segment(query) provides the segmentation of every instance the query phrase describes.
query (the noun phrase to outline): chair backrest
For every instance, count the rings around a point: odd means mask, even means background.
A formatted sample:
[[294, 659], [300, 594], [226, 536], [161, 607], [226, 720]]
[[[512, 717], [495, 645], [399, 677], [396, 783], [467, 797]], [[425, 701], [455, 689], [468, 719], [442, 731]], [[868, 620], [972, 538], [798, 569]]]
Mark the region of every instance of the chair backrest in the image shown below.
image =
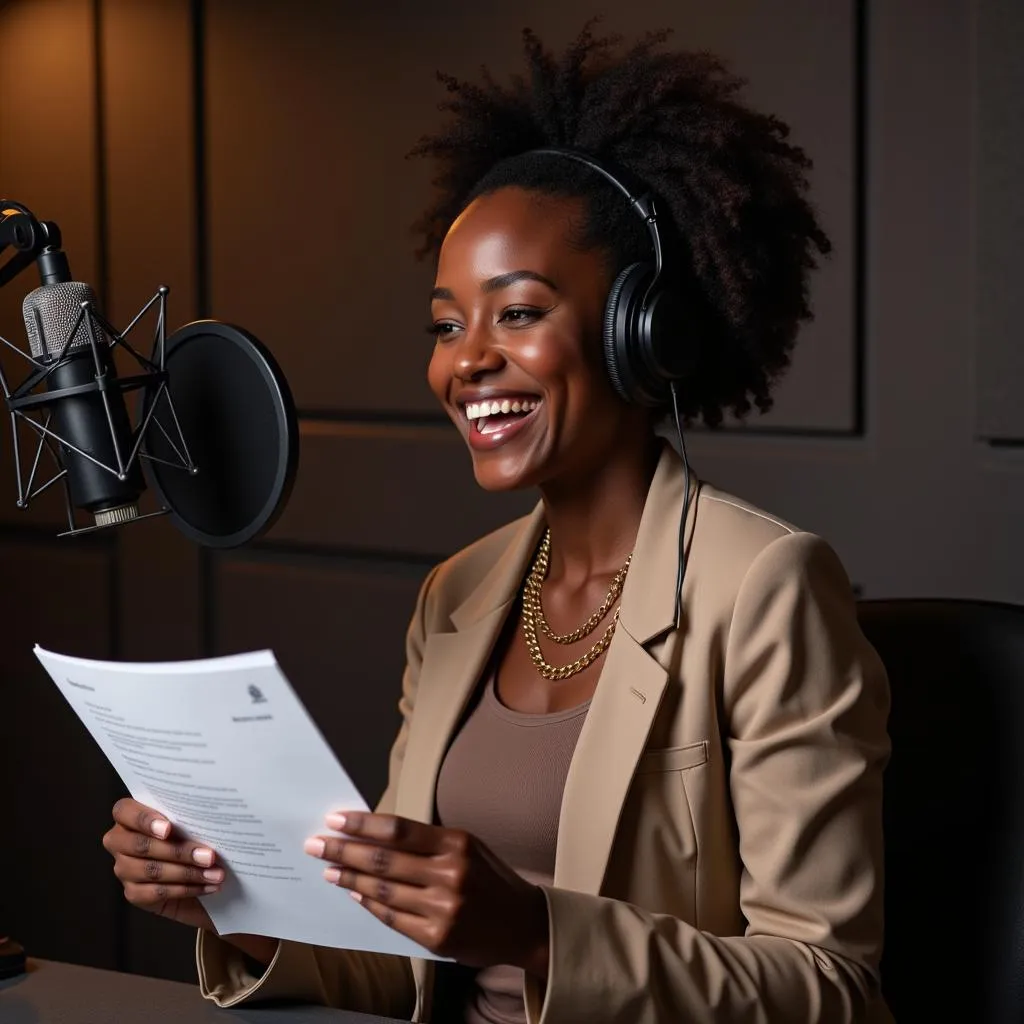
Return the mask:
[[890, 724], [893, 752], [884, 782], [886, 944], [882, 962], [882, 986], [897, 1021], [955, 1021], [973, 1024], [1017, 1024], [1024, 1021], [1024, 607], [966, 600], [860, 601], [859, 622], [888, 669], [892, 698]]

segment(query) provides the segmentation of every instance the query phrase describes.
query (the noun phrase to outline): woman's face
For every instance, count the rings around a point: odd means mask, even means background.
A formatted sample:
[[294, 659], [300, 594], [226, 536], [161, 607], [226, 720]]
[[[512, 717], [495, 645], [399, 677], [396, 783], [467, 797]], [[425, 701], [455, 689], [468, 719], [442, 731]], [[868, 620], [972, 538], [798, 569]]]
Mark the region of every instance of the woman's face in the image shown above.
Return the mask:
[[638, 414], [614, 394], [603, 365], [601, 330], [609, 279], [602, 253], [571, 247], [571, 227], [583, 214], [583, 202], [509, 187], [475, 199], [453, 224], [442, 245], [432, 300], [432, 321], [437, 340], [428, 371], [429, 384], [470, 447], [477, 482], [487, 490], [506, 490], [568, 481], [596, 473], [618, 446], [635, 443], [636, 431], [622, 428]]

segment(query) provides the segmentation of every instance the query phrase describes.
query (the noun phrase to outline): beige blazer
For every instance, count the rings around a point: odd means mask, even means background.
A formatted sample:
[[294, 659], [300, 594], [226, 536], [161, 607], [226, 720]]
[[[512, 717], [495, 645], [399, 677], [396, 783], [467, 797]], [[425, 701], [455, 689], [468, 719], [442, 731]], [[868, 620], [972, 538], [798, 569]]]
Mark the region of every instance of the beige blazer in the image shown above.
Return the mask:
[[[530, 1024], [675, 1024], [892, 1021], [879, 993], [878, 966], [882, 943], [882, 772], [888, 756], [888, 688], [883, 665], [858, 628], [850, 585], [837, 556], [824, 542], [703, 483], [691, 488], [681, 630], [673, 622], [679, 520], [683, 507], [684, 475], [675, 452], [666, 445], [650, 488], [621, 602], [620, 618], [569, 771], [561, 807], [553, 888], [546, 888], [550, 925], [550, 973], [545, 987], [528, 978], [524, 990]], [[544, 524], [540, 505], [532, 514], [485, 537], [436, 568], [423, 586], [408, 633], [401, 709], [404, 721], [391, 752], [389, 785], [378, 807], [419, 821], [433, 821], [436, 779], [443, 757], [519, 590]], [[225, 1007], [249, 999], [285, 996], [423, 1022], [429, 1019], [434, 962], [282, 943], [263, 977], [248, 975], [240, 956], [216, 936], [200, 935], [197, 957], [203, 994]]]

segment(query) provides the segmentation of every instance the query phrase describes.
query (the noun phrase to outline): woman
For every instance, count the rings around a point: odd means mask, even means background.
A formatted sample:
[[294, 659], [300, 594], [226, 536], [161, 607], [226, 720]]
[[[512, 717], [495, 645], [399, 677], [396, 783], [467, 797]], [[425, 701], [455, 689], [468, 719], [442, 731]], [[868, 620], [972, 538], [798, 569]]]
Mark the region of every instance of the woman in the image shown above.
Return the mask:
[[[650, 36], [622, 56], [587, 29], [559, 61], [526, 32], [529, 84], [471, 86], [449, 79], [451, 126], [417, 150], [442, 161], [438, 203], [423, 219], [425, 250], [437, 254], [429, 383], [470, 447], [476, 480], [487, 490], [538, 487], [542, 500], [533, 514], [473, 544], [434, 570], [423, 586], [408, 634], [402, 727], [391, 753], [389, 786], [375, 814], [333, 814], [305, 849], [325, 861], [325, 884], [341, 885], [377, 917], [461, 967], [239, 936], [218, 938], [196, 897], [224, 879], [213, 852], [175, 840], [170, 823], [130, 800], [119, 804], [105, 842], [131, 902], [200, 928], [198, 957], [203, 993], [222, 1005], [283, 995], [421, 1021], [752, 1022], [889, 1020], [877, 977], [881, 943], [881, 776], [888, 753], [885, 671], [858, 629], [848, 579], [826, 543], [697, 480], [657, 432], [675, 400], [680, 419], [718, 425], [726, 412], [765, 410], [807, 309], [807, 274], [829, 244], [805, 198], [807, 161], [780, 123], [740, 104], [737, 82], [710, 56], [660, 51], [664, 35]], [[655, 198], [669, 289], [655, 338], [666, 369], [633, 364], [606, 305], [625, 267], [652, 264], [655, 233], [603, 172], [571, 154], [535, 151], [554, 144], [593, 158]]]

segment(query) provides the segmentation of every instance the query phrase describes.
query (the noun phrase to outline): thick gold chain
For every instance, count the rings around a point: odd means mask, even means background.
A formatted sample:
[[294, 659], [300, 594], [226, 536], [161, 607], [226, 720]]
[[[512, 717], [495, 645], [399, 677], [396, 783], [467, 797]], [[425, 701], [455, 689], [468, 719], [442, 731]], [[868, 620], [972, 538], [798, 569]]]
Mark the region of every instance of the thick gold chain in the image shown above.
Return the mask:
[[541, 588], [549, 567], [550, 531], [546, 531], [523, 590], [522, 615], [524, 640], [535, 667], [543, 678], [554, 681], [564, 680], [584, 670], [603, 654], [611, 642], [619, 617], [618, 609], [599, 639], [585, 654], [566, 665], [556, 666], [546, 660], [540, 646], [539, 631], [560, 643], [571, 643], [591, 633], [606, 615], [621, 592], [632, 555], [617, 574], [601, 607], [578, 629], [563, 635], [554, 634], [546, 626], [540, 600]]
[[631, 560], [631, 554], [613, 578], [608, 591], [601, 605], [580, 627], [564, 634], [558, 634], [553, 631], [543, 612], [541, 590], [549, 569], [550, 547], [550, 531], [547, 530], [540, 545], [532, 568], [526, 580], [526, 589], [530, 591], [531, 602], [534, 606], [534, 618], [539, 630], [549, 639], [555, 643], [563, 645], [573, 644], [591, 634], [606, 617], [621, 593]]

